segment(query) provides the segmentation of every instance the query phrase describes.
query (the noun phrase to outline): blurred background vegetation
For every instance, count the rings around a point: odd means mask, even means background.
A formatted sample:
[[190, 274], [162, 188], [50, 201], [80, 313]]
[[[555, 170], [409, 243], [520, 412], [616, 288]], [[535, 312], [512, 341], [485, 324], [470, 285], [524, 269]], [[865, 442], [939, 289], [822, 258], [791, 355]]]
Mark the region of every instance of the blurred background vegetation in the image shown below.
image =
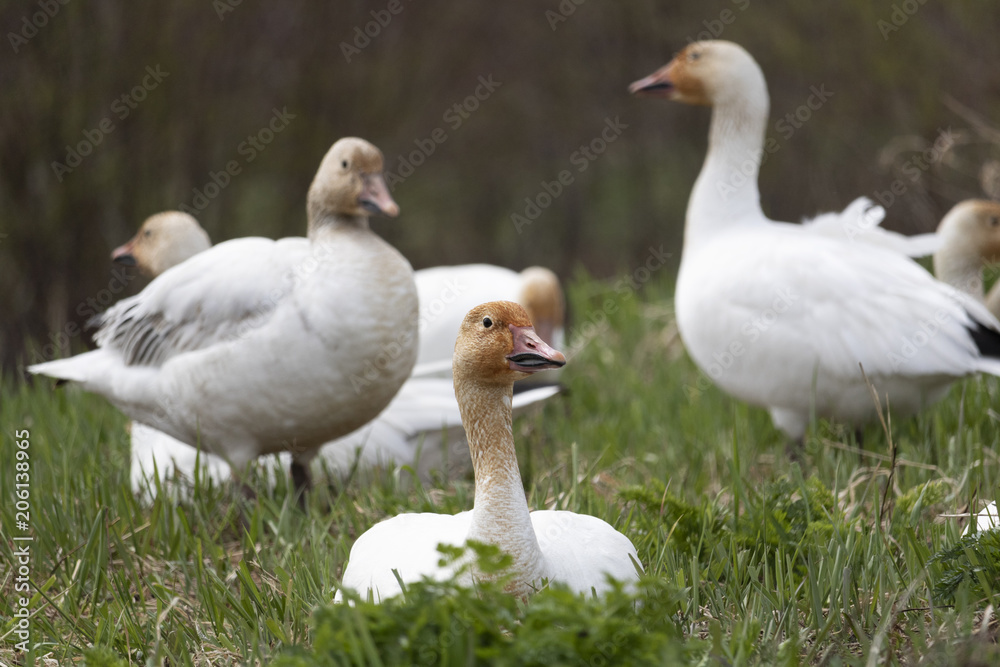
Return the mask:
[[[279, 236], [304, 234], [306, 190], [323, 154], [339, 136], [360, 135], [382, 148], [392, 173], [440, 127], [447, 139], [393, 190], [403, 215], [373, 224], [415, 267], [484, 261], [519, 268], [539, 262], [570, 278], [579, 268], [604, 277], [640, 265], [653, 245], [679, 256], [685, 204], [705, 152], [707, 110], [628, 97], [626, 85], [658, 68], [690, 40], [714, 36], [740, 42], [757, 58], [767, 76], [773, 105], [769, 132], [781, 145], [762, 168], [763, 209], [776, 219], [795, 220], [822, 210], [841, 209], [856, 196], [886, 191], [899, 179], [906, 190], [888, 208], [887, 226], [908, 232], [931, 230], [950, 205], [965, 197], [997, 194], [1000, 149], [992, 122], [1000, 113], [1000, 6], [979, 0], [879, 2], [860, 0], [761, 3], [756, 0], [601, 2], [597, 0], [516, 0], [488, 5], [422, 0], [254, 3], [249, 0], [180, 0], [169, 3], [6, 1], [0, 7], [5, 43], [0, 78], [0, 358], [7, 372], [38, 358], [23, 347], [30, 339], [57, 356], [85, 347], [88, 335], [71, 335], [93, 305], [104, 306], [143, 285], [113, 272], [108, 256], [153, 212], [193, 205], [214, 242], [247, 235]], [[518, 233], [512, 220], [565, 168], [575, 177], [533, 223]], [[575, 153], [615, 118], [628, 127], [584, 172]], [[790, 135], [774, 123], [805, 105], [814, 85], [834, 94]], [[957, 145], [929, 169], [914, 170], [912, 161], [949, 127], [956, 131]], [[295, 116], [259, 151], [244, 142], [267, 127], [276, 109]], [[202, 191], [234, 159], [240, 170], [213, 198], [195, 201], [195, 189]], [[484, 100], [470, 100], [463, 115], [452, 107], [475, 94], [481, 76], [501, 84]], [[69, 148], [97, 144], [71, 168]]]

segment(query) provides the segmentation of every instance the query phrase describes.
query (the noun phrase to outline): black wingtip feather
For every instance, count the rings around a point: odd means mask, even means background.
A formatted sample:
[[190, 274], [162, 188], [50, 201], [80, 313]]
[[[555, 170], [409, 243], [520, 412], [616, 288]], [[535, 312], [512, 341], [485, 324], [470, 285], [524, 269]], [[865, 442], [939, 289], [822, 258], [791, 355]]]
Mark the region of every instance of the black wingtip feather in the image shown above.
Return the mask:
[[976, 321], [974, 327], [966, 326], [981, 356], [991, 358], [1000, 358], [1000, 332], [987, 326], [980, 322]]

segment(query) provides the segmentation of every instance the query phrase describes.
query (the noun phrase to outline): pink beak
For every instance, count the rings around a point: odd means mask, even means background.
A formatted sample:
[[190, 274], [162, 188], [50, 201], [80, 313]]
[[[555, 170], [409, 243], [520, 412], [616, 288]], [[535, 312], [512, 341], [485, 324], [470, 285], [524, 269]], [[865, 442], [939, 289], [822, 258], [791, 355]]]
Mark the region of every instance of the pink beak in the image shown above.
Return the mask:
[[629, 85], [628, 89], [631, 94], [639, 96], [658, 97], [671, 97], [674, 92], [674, 86], [670, 74], [670, 69], [674, 61], [663, 67], [652, 74]]
[[119, 264], [127, 266], [136, 266], [136, 260], [133, 254], [135, 239], [134, 237], [133, 239], [113, 250], [111, 257], [112, 261]]
[[358, 202], [371, 213], [380, 213], [390, 217], [396, 217], [399, 213], [399, 207], [391, 197], [386, 183], [382, 174], [367, 174], [363, 176], [364, 186]]
[[559, 368], [565, 365], [566, 361], [564, 355], [547, 344], [537, 335], [532, 326], [520, 327], [508, 325], [513, 335], [513, 349], [507, 357], [510, 369], [526, 373], [532, 373], [548, 369]]

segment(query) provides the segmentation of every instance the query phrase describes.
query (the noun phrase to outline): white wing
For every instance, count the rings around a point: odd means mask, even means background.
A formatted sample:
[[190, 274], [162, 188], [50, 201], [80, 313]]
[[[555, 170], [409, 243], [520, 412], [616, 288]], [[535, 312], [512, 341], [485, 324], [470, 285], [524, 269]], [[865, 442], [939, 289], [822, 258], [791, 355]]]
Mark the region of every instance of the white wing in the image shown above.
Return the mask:
[[1000, 373], [1000, 363], [980, 352], [980, 344], [997, 346], [999, 323], [978, 303], [935, 279], [913, 261], [897, 253], [866, 244], [855, 245], [802, 233], [790, 224], [738, 231], [704, 245], [683, 260], [677, 288], [677, 319], [685, 344], [701, 368], [727, 391], [748, 402], [766, 406], [804, 407], [807, 413], [813, 398], [818, 415], [850, 418], [854, 410], [872, 404], [859, 373], [859, 362], [872, 380], [900, 380], [891, 393], [896, 406], [921, 403], [918, 395], [952, 379], [980, 371]]
[[860, 242], [875, 245], [911, 257], [922, 257], [934, 254], [941, 247], [941, 239], [937, 233], [930, 233], [908, 236], [880, 227], [885, 217], [885, 210], [866, 197], [859, 197], [841, 212], [831, 212], [820, 214], [810, 219], [804, 219], [802, 225], [806, 230], [822, 235], [852, 242]]
[[558, 581], [569, 586], [572, 591], [588, 594], [593, 590], [600, 594], [609, 589], [607, 576], [622, 583], [636, 581], [642, 569], [635, 547], [629, 539], [606, 522], [594, 516], [566, 511], [543, 511], [532, 512], [530, 516], [545, 562], [550, 581]]
[[219, 342], [245, 335], [266, 323], [281, 301], [286, 298], [294, 286], [295, 270], [308, 257], [310, 245], [306, 238], [293, 238], [277, 241], [261, 238], [244, 238], [221, 243], [170, 269], [154, 280], [139, 295], [123, 300], [95, 319], [100, 328], [94, 338], [99, 346], [119, 352], [126, 365], [159, 366], [178, 353], [205, 348]]

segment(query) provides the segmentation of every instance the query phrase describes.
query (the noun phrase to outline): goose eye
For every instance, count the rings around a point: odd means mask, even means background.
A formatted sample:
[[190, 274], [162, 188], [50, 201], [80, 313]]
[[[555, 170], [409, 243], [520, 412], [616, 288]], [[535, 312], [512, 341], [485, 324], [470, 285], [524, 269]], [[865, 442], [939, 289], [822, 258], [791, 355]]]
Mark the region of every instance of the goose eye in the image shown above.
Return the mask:
[[989, 220], [989, 223], [991, 227], [995, 227], [1000, 226], [1000, 217], [995, 216], [991, 216]]
[[485, 328], [489, 328], [492, 326], [493, 322], [491, 318], [489, 317], [484, 317], [483, 321], [483, 325]]
[[343, 162], [342, 160], [342, 168], [347, 169], [348, 167], [348, 161], [344, 160]]
[[144, 236], [146, 237], [150, 237], [152, 234], [151, 230], [145, 230], [144, 232]]
[[693, 52], [688, 55], [688, 60], [692, 62], [698, 60], [701, 56], [700, 52]]

